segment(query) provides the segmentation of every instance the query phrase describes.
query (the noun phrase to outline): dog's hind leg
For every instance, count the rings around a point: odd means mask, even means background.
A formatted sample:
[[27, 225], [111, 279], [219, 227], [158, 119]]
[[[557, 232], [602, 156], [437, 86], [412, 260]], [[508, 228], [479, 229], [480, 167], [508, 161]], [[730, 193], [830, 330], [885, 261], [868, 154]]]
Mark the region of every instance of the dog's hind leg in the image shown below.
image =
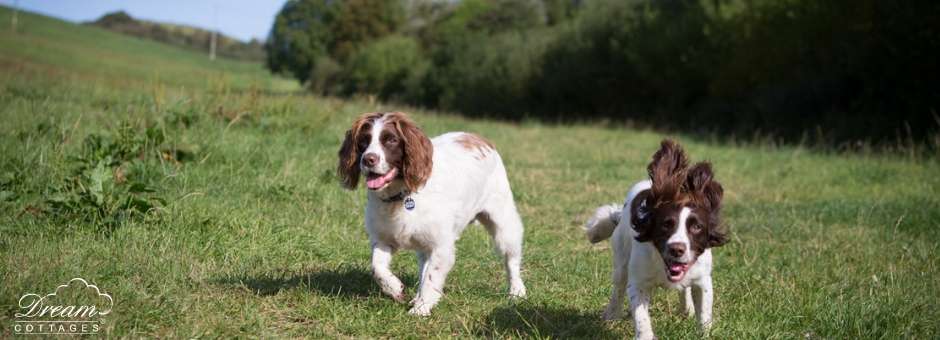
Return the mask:
[[[427, 253], [419, 251], [415, 251], [418, 263], [418, 268], [419, 272], [418, 274], [419, 280], [418, 287], [422, 287], [424, 283], [423, 281], [425, 278], [425, 273], [427, 270], [427, 265], [429, 257]], [[420, 300], [420, 290], [413, 298], [408, 304], [414, 305], [416, 301]]]
[[524, 227], [513, 202], [506, 204], [494, 204], [485, 211], [478, 214], [476, 218], [482, 224], [493, 239], [496, 252], [504, 258], [504, 265], [509, 286], [509, 295], [516, 297], [525, 297], [526, 289], [521, 277], [522, 246]]
[[629, 244], [632, 240], [624, 237], [623, 232], [629, 233], [630, 228], [617, 228], [613, 233], [612, 241], [613, 257], [613, 264], [611, 276], [613, 286], [609, 302], [602, 315], [603, 319], [608, 321], [617, 319], [622, 317], [625, 291], [628, 283], [628, 272], [631, 248]]
[[414, 305], [407, 313], [420, 316], [427, 316], [431, 314], [431, 310], [437, 305], [443, 295], [443, 291], [446, 278], [453, 267], [455, 262], [455, 254], [456, 250], [453, 242], [446, 244], [438, 244], [437, 248], [426, 254], [426, 260], [424, 264], [425, 269], [422, 271], [418, 293], [413, 301]]

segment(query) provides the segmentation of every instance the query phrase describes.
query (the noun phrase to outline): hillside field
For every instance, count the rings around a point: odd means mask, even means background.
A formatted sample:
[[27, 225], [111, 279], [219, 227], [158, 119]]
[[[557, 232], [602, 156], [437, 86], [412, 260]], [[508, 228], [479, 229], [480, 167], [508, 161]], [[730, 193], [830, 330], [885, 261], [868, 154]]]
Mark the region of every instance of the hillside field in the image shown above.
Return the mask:
[[[205, 56], [100, 30], [20, 12], [20, 34], [9, 33], [9, 8], [0, 9], [0, 338], [14, 337], [24, 294], [46, 294], [76, 278], [85, 279], [113, 298], [113, 310], [98, 318], [101, 336], [116, 338], [630, 338], [633, 320], [599, 321], [610, 290], [611, 251], [608, 242], [590, 245], [580, 229], [596, 206], [622, 201], [629, 187], [646, 175], [645, 167], [663, 137], [683, 142], [694, 161], [710, 159], [725, 190], [722, 221], [732, 241], [714, 252], [715, 316], [712, 339], [933, 339], [940, 334], [940, 165], [934, 157], [910, 154], [844, 153], [801, 146], [781, 146], [757, 136], [735, 141], [720, 141], [598, 123], [562, 126], [529, 121], [512, 124], [383, 104], [367, 98], [346, 101], [298, 94], [295, 81], [269, 75], [259, 64], [229, 61], [209, 62]], [[418, 318], [382, 294], [369, 274], [369, 238], [362, 224], [366, 192], [341, 190], [335, 171], [337, 150], [351, 121], [363, 112], [406, 110], [430, 136], [456, 130], [473, 131], [493, 141], [504, 160], [517, 205], [526, 227], [522, 276], [530, 293], [525, 299], [509, 299], [502, 264], [483, 228], [470, 226], [458, 242], [457, 262], [447, 281], [444, 299], [429, 318]], [[660, 339], [696, 339], [696, 322], [676, 313], [677, 296], [658, 291], [652, 304], [653, 328]], [[418, 278], [414, 254], [399, 253], [392, 267], [413, 295]]]

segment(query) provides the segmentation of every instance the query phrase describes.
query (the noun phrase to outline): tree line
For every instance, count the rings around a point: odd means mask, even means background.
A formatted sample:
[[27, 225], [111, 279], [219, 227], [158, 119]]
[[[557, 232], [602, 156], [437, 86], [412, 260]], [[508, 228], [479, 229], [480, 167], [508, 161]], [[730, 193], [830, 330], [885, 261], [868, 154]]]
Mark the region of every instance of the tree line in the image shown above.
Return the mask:
[[940, 72], [938, 68], [940, 2], [925, 0], [519, 0], [408, 1], [390, 0], [289, 0], [278, 15], [265, 46], [268, 53], [267, 66], [273, 72], [289, 74], [317, 93], [342, 96], [371, 94], [387, 100], [436, 109], [457, 111], [472, 117], [560, 122], [606, 119], [710, 135], [750, 135], [758, 131], [792, 143], [806, 139], [829, 144], [900, 139], [924, 140], [940, 131]]

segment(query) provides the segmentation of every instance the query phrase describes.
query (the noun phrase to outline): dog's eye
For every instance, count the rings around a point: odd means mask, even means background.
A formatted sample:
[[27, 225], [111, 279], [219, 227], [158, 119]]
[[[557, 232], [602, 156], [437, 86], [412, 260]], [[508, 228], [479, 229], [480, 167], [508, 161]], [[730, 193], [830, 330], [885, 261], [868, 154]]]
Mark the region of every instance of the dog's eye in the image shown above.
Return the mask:
[[397, 139], [393, 137], [391, 139], [390, 137], [387, 141], [388, 144], [396, 144], [398, 143], [398, 139]]
[[701, 224], [695, 224], [692, 226], [692, 230], [695, 231], [699, 231], [703, 228]]

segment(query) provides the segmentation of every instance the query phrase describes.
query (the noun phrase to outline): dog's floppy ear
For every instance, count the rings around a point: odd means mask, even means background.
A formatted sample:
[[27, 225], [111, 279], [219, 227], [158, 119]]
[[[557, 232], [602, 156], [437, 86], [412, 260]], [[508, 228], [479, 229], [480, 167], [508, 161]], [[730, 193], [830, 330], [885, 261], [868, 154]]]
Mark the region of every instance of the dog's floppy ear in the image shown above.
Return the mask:
[[357, 188], [358, 183], [361, 172], [358, 162], [361, 151], [358, 150], [356, 134], [351, 129], [345, 132], [345, 139], [338, 153], [339, 161], [337, 167], [337, 172], [340, 178], [342, 187], [346, 189], [353, 190]]
[[689, 171], [686, 185], [693, 198], [694, 203], [698, 206], [705, 208], [709, 213], [709, 229], [708, 233], [709, 239], [708, 247], [718, 247], [727, 244], [726, 231], [720, 228], [720, 218], [723, 195], [723, 189], [719, 182], [713, 180], [714, 176], [711, 162], [705, 161], [694, 165]]
[[418, 126], [415, 122], [408, 118], [406, 114], [399, 112], [391, 112], [386, 114], [386, 119], [393, 122], [402, 141], [404, 143], [402, 165], [402, 174], [406, 185], [411, 192], [418, 192], [418, 188], [422, 188], [430, 177], [433, 164], [433, 146], [430, 139]]
[[361, 173], [359, 161], [364, 150], [360, 150], [359, 142], [362, 137], [363, 132], [370, 128], [373, 121], [381, 115], [372, 113], [374, 114], [365, 114], [357, 117], [350, 129], [346, 131], [344, 141], [338, 152], [339, 161], [337, 167], [337, 172], [340, 178], [342, 187], [349, 190], [356, 190]]
[[631, 213], [631, 224], [637, 233], [635, 239], [639, 242], [647, 242], [652, 240], [655, 235], [656, 220], [654, 214], [649, 210], [654, 203], [649, 190], [644, 190], [637, 195], [634, 199], [625, 209], [630, 209]]
[[664, 139], [661, 143], [661, 148], [653, 155], [653, 160], [647, 167], [649, 177], [652, 182], [651, 191], [651, 199], [655, 206], [668, 201], [678, 200], [686, 180], [686, 175], [689, 163], [689, 161], [682, 146], [670, 139]]

